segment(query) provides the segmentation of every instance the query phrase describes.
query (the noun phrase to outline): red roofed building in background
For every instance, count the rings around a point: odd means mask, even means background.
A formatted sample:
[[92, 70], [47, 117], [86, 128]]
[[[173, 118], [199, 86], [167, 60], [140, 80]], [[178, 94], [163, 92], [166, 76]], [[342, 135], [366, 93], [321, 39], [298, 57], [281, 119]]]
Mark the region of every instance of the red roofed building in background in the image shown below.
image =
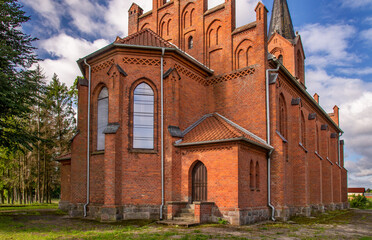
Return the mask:
[[335, 106], [332, 113], [327, 113], [319, 106], [319, 98], [316, 94], [314, 99], [306, 90], [304, 64], [305, 56], [300, 35], [295, 35], [286, 0], [275, 0], [269, 32], [267, 28], [267, 8], [259, 2], [255, 9], [256, 21], [239, 28], [235, 26], [235, 0], [228, 0], [212, 9], [208, 9], [208, 0], [189, 1], [185, 0], [153, 0], [153, 9], [146, 13], [134, 2], [129, 10], [129, 37], [119, 37], [111, 44], [79, 60], [78, 64], [85, 78], [78, 82], [78, 132], [72, 140], [72, 154], [61, 158], [62, 195], [59, 208], [69, 211], [70, 215], [112, 221], [124, 219], [153, 219], [176, 220], [196, 223], [217, 221], [222, 218], [233, 224], [247, 224], [270, 219], [287, 219], [295, 214], [309, 216], [312, 212], [347, 208], [347, 172], [344, 166], [342, 131], [339, 126], [339, 108]]
[[365, 188], [348, 188], [348, 196], [349, 198], [354, 195], [356, 196], [360, 195], [364, 196], [365, 192], [366, 192]]

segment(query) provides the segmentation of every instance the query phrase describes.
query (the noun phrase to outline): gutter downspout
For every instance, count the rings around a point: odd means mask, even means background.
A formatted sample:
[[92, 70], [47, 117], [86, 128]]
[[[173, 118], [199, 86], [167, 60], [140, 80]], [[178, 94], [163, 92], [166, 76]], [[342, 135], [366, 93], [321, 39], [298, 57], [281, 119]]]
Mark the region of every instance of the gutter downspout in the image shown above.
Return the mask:
[[91, 82], [91, 66], [87, 63], [86, 59], [84, 59], [84, 63], [89, 67], [88, 88], [88, 107], [87, 126], [87, 201], [85, 205], [84, 203], [84, 217], [87, 217], [87, 207], [89, 203], [90, 197], [90, 190], [89, 192], [90, 186], [90, 181], [89, 183], [90, 177], [90, 151], [89, 153], [90, 145], [90, 106]]
[[[279, 63], [277, 69], [267, 69], [266, 72], [266, 106], [267, 120], [267, 141], [268, 145], [271, 145], [270, 134], [270, 115], [269, 96], [269, 76], [270, 72], [277, 72], [280, 67]], [[271, 177], [270, 173], [271, 169], [271, 160], [270, 158], [273, 151], [273, 149], [269, 152], [268, 156], [267, 161], [267, 174], [268, 194], [268, 205], [272, 210], [272, 215], [271, 217], [272, 221], [275, 221], [275, 208], [271, 203]]]
[[161, 195], [161, 199], [160, 214], [160, 218], [162, 221], [163, 217], [164, 197], [164, 109], [163, 102], [164, 98], [163, 94], [163, 75], [164, 69], [163, 65], [165, 50], [165, 48], [162, 48], [161, 63], [161, 190], [162, 188]]

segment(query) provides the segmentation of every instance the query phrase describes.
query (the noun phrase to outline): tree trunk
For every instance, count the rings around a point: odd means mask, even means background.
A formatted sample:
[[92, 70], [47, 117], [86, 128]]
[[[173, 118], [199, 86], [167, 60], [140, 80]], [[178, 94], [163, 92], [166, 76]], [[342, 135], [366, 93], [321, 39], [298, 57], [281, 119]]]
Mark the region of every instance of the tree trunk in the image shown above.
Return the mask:
[[[36, 193], [37, 198], [36, 201], [39, 202], [40, 202], [40, 142], [38, 139], [37, 153], [37, 191], [36, 189], [37, 195]], [[38, 119], [37, 123], [38, 131], [38, 138], [40, 137], [40, 109], [38, 105]]]
[[44, 147], [44, 167], [43, 182], [43, 202], [46, 202], [46, 172], [47, 174], [46, 165], [46, 157], [45, 148], [45, 144]]

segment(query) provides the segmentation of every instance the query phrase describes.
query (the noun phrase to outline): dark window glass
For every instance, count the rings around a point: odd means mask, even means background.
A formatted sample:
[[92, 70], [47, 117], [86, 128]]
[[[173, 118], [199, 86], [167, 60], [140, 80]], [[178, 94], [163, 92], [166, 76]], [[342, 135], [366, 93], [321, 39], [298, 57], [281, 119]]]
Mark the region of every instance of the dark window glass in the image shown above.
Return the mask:
[[188, 40], [188, 48], [191, 49], [193, 48], [193, 38], [191, 35]]
[[282, 65], [283, 63], [283, 56], [281, 55], [280, 54], [278, 60], [279, 60]]
[[141, 83], [136, 87], [134, 91], [133, 122], [133, 148], [148, 149], [154, 149], [154, 93], [152, 89], [149, 85], [145, 83]]

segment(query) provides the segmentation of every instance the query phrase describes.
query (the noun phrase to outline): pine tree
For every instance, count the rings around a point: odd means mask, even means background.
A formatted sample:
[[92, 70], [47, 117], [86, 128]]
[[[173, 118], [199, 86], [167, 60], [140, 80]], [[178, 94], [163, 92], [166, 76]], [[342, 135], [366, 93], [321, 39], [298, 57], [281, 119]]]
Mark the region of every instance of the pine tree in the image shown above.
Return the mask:
[[31, 45], [36, 39], [22, 32], [22, 24], [26, 22], [30, 19], [25, 13], [17, 0], [0, 0], [0, 110], [0, 147], [8, 152], [16, 152], [17, 150], [30, 149], [32, 145], [37, 141], [37, 136], [31, 135], [27, 132], [25, 122], [28, 118], [31, 111], [31, 106], [38, 102], [40, 97], [40, 92], [43, 88], [43, 83], [41, 79], [35, 75], [35, 71], [29, 71], [28, 68], [39, 60], [34, 52], [35, 48]]

